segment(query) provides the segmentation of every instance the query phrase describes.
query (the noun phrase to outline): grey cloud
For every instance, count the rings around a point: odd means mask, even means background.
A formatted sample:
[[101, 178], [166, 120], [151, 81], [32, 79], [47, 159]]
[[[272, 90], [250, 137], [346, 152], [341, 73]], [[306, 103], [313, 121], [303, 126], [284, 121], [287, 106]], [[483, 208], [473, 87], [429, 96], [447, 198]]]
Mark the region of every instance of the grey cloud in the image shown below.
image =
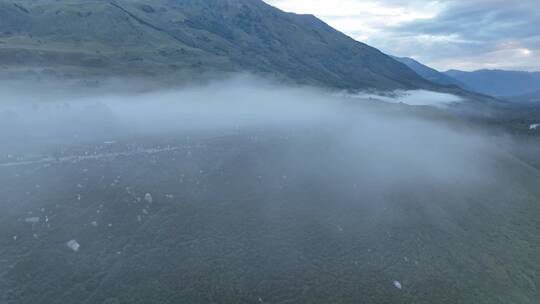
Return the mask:
[[444, 35], [457, 34], [465, 39], [486, 41], [487, 40], [497, 40], [509, 38], [526, 38], [540, 35], [540, 30], [538, 26], [540, 23], [540, 11], [537, 4], [530, 1], [526, 1], [519, 3], [509, 2], [502, 2], [484, 1], [480, 2], [464, 1], [455, 1], [448, 5], [447, 9], [433, 19], [425, 20], [421, 20], [407, 24], [401, 27], [399, 31], [414, 33], [437, 35]]
[[[382, 37], [375, 37], [368, 42], [388, 52], [404, 56], [413, 56], [440, 69], [457, 68], [467, 69], [494, 68], [540, 70], [540, 8], [537, 1], [504, 1], [494, 0], [468, 1], [456, 0], [454, 1], [445, 1], [445, 9], [434, 18], [430, 19], [417, 20], [394, 27], [384, 28]], [[520, 56], [516, 50], [521, 48], [530, 50], [530, 54], [526, 56]], [[392, 1], [393, 5], [405, 1]]]

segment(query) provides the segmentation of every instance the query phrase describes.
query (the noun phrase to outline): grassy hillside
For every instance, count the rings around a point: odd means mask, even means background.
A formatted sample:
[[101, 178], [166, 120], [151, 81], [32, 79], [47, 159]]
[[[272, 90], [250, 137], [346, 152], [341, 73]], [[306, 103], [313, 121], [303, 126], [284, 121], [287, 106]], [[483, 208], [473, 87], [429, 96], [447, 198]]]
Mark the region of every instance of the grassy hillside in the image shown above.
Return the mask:
[[33, 1], [27, 0], [11, 1], [1, 0], [0, 5], [0, 65], [3, 71], [20, 71], [31, 67], [42, 69], [51, 74], [96, 75], [143, 75], [164, 76], [169, 75], [191, 77], [207, 72], [247, 71], [279, 78], [291, 79], [298, 82], [323, 85], [341, 88], [427, 88], [432, 86], [405, 66], [375, 49], [356, 41], [333, 29], [313, 16], [285, 13], [258, 0], [247, 0], [173, 1], [169, 0], [147, 1], [105, 1], [101, 0], [83, 1]]

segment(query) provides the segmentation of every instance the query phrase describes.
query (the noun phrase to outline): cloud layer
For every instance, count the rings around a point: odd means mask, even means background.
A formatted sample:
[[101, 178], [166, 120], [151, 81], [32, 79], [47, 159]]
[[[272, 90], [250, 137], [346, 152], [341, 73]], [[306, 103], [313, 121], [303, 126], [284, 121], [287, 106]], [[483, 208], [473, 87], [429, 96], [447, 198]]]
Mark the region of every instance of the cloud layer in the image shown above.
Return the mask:
[[496, 68], [526, 70], [540, 70], [540, 8], [537, 0], [508, 1], [504, 0], [478, 0], [474, 1], [456, 0], [421, 1], [415, 0], [267, 0], [267, 2], [287, 11], [314, 14], [338, 29], [361, 41], [376, 47], [387, 53], [394, 55], [412, 57], [440, 70], [454, 69], [472, 70], [484, 68]]
[[[415, 183], [421, 187], [436, 180], [445, 183], [470, 185], [464, 181], [483, 180], [490, 165], [483, 153], [493, 150], [486, 138], [479, 133], [465, 132], [449, 121], [428, 115], [424, 117], [413, 111], [396, 110], [374, 102], [370, 95], [344, 96], [314, 88], [286, 87], [243, 76], [220, 82], [174, 89], [133, 93], [127, 81], [123, 87], [118, 80], [113, 93], [106, 87], [87, 91], [83, 88], [69, 87], [54, 83], [31, 91], [11, 84], [0, 85], [0, 150], [0, 167], [46, 164], [56, 158], [58, 162], [97, 159], [150, 152], [149, 150], [89, 152], [91, 146], [108, 146], [120, 142], [129, 142], [134, 149], [161, 137], [181, 138], [206, 134], [214, 139], [245, 134], [255, 141], [277, 137], [285, 139], [291, 143], [277, 158], [307, 178], [330, 172], [321, 168], [321, 163], [330, 170], [334, 167], [348, 169], [354, 168], [365, 183], [376, 183], [378, 187], [401, 187], [406, 184]], [[423, 105], [436, 105], [458, 101], [454, 96], [423, 91], [396, 92], [395, 97], [372, 96], [383, 101]], [[81, 159], [63, 151], [85, 151]], [[66, 92], [58, 97], [52, 90]], [[159, 146], [156, 151], [163, 151], [168, 146]], [[345, 175], [347, 181], [355, 179]], [[239, 144], [233, 139], [230, 144]]]

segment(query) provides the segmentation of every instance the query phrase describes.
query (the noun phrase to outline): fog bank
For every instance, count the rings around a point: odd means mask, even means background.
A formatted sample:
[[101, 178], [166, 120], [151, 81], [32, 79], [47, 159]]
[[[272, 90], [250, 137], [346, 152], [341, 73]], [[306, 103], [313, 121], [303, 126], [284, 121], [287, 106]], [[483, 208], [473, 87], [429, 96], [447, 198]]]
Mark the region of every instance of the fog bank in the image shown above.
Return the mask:
[[[369, 98], [340, 96], [315, 88], [292, 88], [246, 79], [233, 80], [177, 89], [131, 93], [126, 88], [125, 92], [101, 90], [80, 94], [75, 89], [63, 95], [32, 91], [17, 92], [2, 90], [0, 137], [3, 155], [48, 155], [58, 150], [79, 145], [113, 143], [127, 137], [142, 141], [166, 134], [181, 137], [190, 132], [209, 132], [218, 136], [247, 133], [262, 138], [276, 132], [288, 139], [289, 153], [278, 160], [302, 168], [308, 176], [314, 172], [307, 169], [323, 164], [336, 168], [341, 167], [366, 172], [361, 179], [386, 183], [409, 183], [418, 179], [463, 182], [472, 179], [481, 179], [489, 175], [493, 149], [485, 138], [473, 132], [465, 132], [445, 119], [437, 120], [428, 116], [411, 115], [415, 112], [408, 108], [380, 104]], [[457, 100], [443, 94], [435, 94], [421, 91], [408, 93], [395, 98], [385, 97], [386, 101], [397, 103], [407, 100], [411, 104], [427, 104], [430, 99], [436, 104]]]

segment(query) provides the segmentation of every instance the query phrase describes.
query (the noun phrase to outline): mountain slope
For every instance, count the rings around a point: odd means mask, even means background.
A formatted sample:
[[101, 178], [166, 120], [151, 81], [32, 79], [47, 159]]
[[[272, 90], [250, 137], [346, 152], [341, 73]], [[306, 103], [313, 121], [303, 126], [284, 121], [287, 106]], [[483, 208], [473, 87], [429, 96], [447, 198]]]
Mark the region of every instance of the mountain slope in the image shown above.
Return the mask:
[[507, 100], [516, 102], [527, 103], [540, 103], [540, 90], [518, 96], [514, 96], [506, 97]]
[[294, 80], [301, 83], [320, 84], [341, 88], [363, 88], [370, 87], [382, 89], [409, 88], [429, 88], [433, 86], [404, 65], [375, 49], [340, 33], [313, 16], [285, 13], [259, 0], [219, 0], [197, 1], [191, 0], [121, 1], [67, 1], [25, 0], [16, 2], [0, 0], [0, 65], [5, 72], [30, 67], [47, 69], [49, 73], [103, 75], [184, 75], [188, 77], [206, 72], [227, 72], [246, 71]]
[[441, 85], [448, 86], [454, 85], [459, 87], [466, 88], [464, 84], [457, 80], [449, 76], [419, 62], [411, 58], [405, 57], [397, 57], [393, 56], [393, 58], [402, 63], [406, 65], [411, 69], [424, 78], [430, 81]]
[[480, 70], [472, 72], [467, 72], [455, 70], [446, 71], [445, 74], [465, 84], [470, 89], [476, 92], [498, 97], [507, 97], [525, 95], [540, 90], [540, 72], [527, 72], [515, 71], [493, 70]]

